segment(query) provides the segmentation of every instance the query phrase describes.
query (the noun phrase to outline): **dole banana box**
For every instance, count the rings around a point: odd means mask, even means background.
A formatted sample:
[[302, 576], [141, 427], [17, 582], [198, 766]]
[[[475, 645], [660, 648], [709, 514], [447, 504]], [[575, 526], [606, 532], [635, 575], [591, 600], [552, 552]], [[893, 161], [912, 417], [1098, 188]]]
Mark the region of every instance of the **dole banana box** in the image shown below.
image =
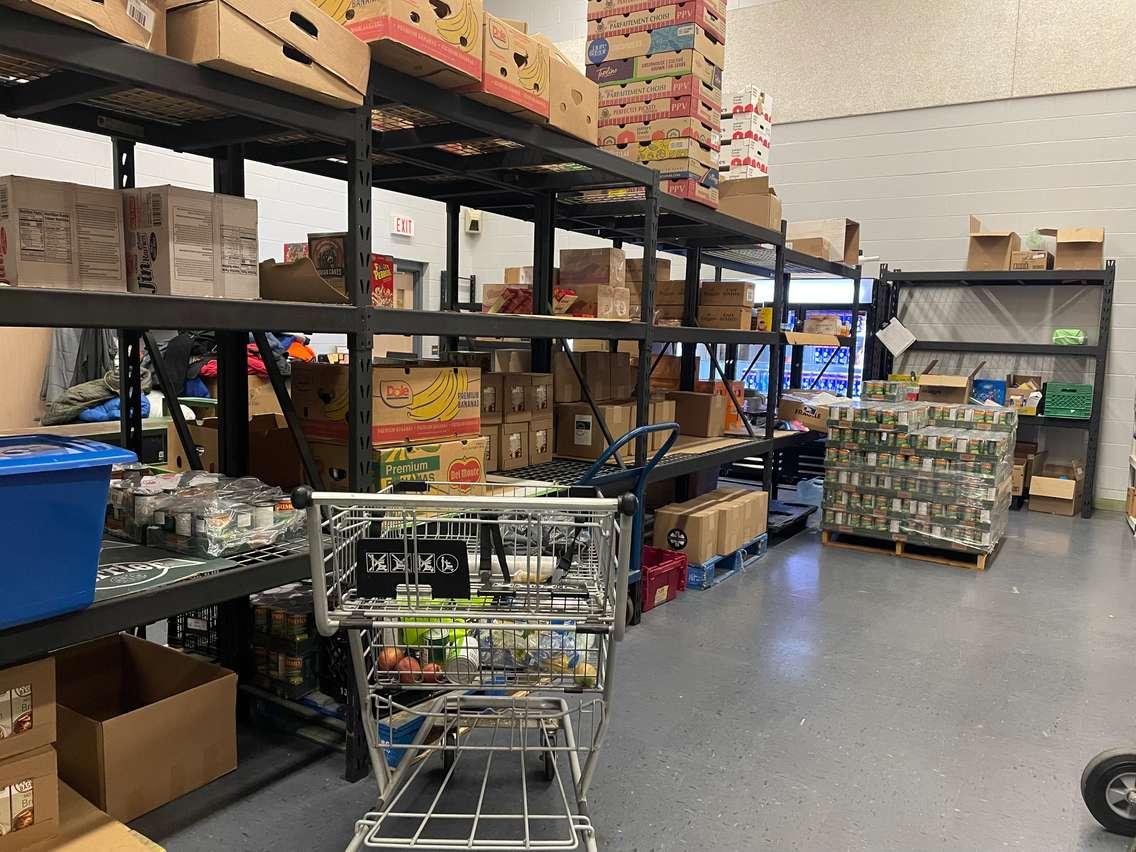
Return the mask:
[[[692, 73], [684, 76], [657, 76], [646, 79], [618, 81], [599, 86], [599, 104], [601, 109], [622, 108], [641, 102], [671, 101], [696, 98], [713, 107], [716, 115], [722, 108], [722, 94], [720, 86], [720, 74], [716, 75], [711, 70], [709, 74], [712, 80], [717, 76], [718, 83], [707, 82]], [[629, 67], [634, 71], [634, 60], [628, 60], [597, 67], [613, 79], [618, 74], [620, 68]], [[698, 59], [699, 64], [712, 68], [704, 59]], [[587, 69], [590, 73], [595, 65]], [[677, 117], [671, 115], [657, 117]]]
[[370, 46], [373, 59], [406, 75], [427, 79], [431, 84], [448, 89], [462, 87], [481, 80], [482, 74], [484, 9], [482, 0], [311, 0]]
[[650, 163], [655, 168], [663, 168], [652, 164], [658, 161], [669, 160], [693, 160], [705, 168], [717, 170], [720, 162], [719, 152], [689, 137], [677, 137], [675, 138], [663, 138], [628, 144], [603, 145], [603, 149], [623, 157], [643, 163]]
[[[448, 494], [469, 493], [474, 485], [485, 481], [489, 440], [485, 435], [433, 444], [416, 444], [374, 449], [372, 468], [376, 489], [381, 490], [401, 481], [422, 481], [441, 484], [432, 489], [433, 493]], [[348, 449], [345, 444], [328, 444], [313, 442], [311, 446], [313, 457], [322, 474], [326, 486], [333, 491], [347, 491]]]
[[[697, 95], [682, 97], [666, 97], [602, 106], [599, 111], [599, 128], [677, 119], [692, 119], [713, 130], [720, 130], [721, 120], [719, 115], [720, 105], [702, 94], [700, 89]], [[601, 137], [606, 132], [601, 130]]]
[[590, 39], [587, 44], [586, 59], [589, 64], [599, 65], [610, 61], [649, 56], [692, 49], [719, 68], [724, 67], [725, 53], [724, 43], [718, 40], [695, 24], [691, 23], [665, 27], [658, 29]]
[[612, 84], [627, 84], [635, 82], [653, 81], [658, 78], [691, 76], [716, 90], [720, 100], [722, 81], [722, 65], [714, 63], [695, 49], [667, 51], [625, 59], [613, 59], [594, 64], [590, 62], [586, 69], [587, 76], [601, 86], [601, 105], [606, 102], [603, 89]]
[[721, 137], [717, 128], [719, 122], [705, 123], [698, 118], [679, 118], [659, 119], [651, 121], [613, 125], [602, 128], [599, 135], [600, 146], [652, 142], [658, 140], [693, 139], [715, 151], [720, 149]]
[[462, 89], [469, 97], [534, 122], [547, 122], [550, 115], [550, 53], [547, 45], [486, 12], [483, 28], [483, 74], [479, 83]]
[[649, 32], [668, 27], [689, 24], [697, 25], [719, 42], [724, 42], [726, 34], [725, 17], [704, 0], [685, 0], [671, 5], [658, 5], [625, 12], [617, 12], [595, 18], [589, 17], [587, 28], [587, 39], [606, 38], [640, 32]]
[[[444, 367], [379, 364], [372, 368], [372, 441], [376, 445], [435, 442], [480, 434], [481, 389], [480, 370], [469, 367]], [[348, 433], [348, 407], [347, 366], [312, 363], [294, 365], [292, 376], [292, 398], [306, 435], [316, 441], [346, 442]]]

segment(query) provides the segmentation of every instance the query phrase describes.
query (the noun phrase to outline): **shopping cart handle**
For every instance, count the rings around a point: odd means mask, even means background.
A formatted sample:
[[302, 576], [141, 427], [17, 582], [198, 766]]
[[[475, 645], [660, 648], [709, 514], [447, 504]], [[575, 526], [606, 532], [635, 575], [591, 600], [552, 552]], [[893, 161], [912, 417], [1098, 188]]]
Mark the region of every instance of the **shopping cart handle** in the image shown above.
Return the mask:
[[295, 509], [301, 510], [305, 510], [312, 505], [313, 490], [310, 486], [304, 485], [293, 489], [291, 497], [292, 503]]
[[642, 468], [627, 468], [614, 472], [606, 472], [599, 479], [624, 479], [629, 476], [643, 481], [670, 449], [677, 439], [680, 429], [676, 422], [642, 426], [630, 431], [618, 439], [600, 455], [579, 482], [580, 486], [597, 484], [597, 476], [604, 468], [607, 462], [623, 447], [641, 436], [658, 432], [669, 431], [670, 435], [661, 447], [650, 456]]

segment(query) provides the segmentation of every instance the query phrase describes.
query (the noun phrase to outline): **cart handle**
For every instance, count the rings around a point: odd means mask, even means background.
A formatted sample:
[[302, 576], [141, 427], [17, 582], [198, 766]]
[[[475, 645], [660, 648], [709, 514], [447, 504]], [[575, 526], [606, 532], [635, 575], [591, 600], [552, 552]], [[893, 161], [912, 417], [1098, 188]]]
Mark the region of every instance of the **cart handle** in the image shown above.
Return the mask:
[[[614, 481], [624, 479], [630, 476], [638, 478], [640, 484], [645, 482], [648, 475], [658, 464], [676, 441], [679, 433], [678, 423], [669, 423], [655, 424], [638, 427], [628, 432], [613, 443], [600, 455], [578, 483], [583, 486], [594, 485], [607, 479]], [[606, 464], [622, 447], [641, 436], [669, 430], [670, 434], [662, 447], [649, 457], [642, 468], [625, 468], [619, 472], [596, 477]]]

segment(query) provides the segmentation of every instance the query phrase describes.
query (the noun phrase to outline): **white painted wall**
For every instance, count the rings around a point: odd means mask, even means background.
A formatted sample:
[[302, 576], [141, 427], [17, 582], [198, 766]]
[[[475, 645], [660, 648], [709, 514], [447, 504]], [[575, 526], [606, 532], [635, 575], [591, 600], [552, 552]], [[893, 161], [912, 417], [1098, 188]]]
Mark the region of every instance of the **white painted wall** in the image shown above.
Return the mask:
[[[1099, 498], [1124, 499], [1136, 390], [1136, 89], [1020, 99], [779, 125], [771, 160], [771, 171], [789, 220], [847, 216], [861, 221], [864, 255], [878, 255], [893, 268], [920, 270], [962, 268], [966, 257], [968, 213], [980, 214], [988, 227], [1014, 229], [1021, 233], [1043, 225], [1101, 225], [1107, 229], [1106, 256], [1118, 259], [1118, 268], [1097, 486]], [[926, 339], [1049, 341], [1053, 327], [1095, 328], [1097, 304], [1093, 292], [1061, 290], [1043, 294], [991, 288], [984, 290], [937, 290], [926, 293], [903, 314], [913, 333]], [[1042, 359], [1025, 356], [988, 356], [983, 375], [997, 378], [1008, 372], [1039, 373], [1061, 380], [1078, 380], [1084, 361], [1070, 358]], [[1054, 454], [1070, 455], [1084, 446], [1077, 433], [1043, 432]], [[973, 369], [980, 357], [942, 355], [943, 368]], [[929, 354], [919, 353], [901, 363], [924, 367]]]

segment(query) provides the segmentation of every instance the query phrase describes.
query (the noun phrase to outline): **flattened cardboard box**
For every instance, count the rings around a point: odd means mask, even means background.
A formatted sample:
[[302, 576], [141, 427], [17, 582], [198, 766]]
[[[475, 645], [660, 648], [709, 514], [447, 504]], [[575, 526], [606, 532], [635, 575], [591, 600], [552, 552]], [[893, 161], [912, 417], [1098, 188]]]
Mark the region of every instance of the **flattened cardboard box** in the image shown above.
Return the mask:
[[482, 80], [483, 58], [483, 27], [485, 16], [482, 0], [454, 0], [445, 4], [428, 0], [337, 0], [312, 0], [321, 8], [342, 24], [360, 40], [368, 44], [376, 61], [410, 76], [424, 78], [433, 85], [449, 90]]
[[0, 0], [0, 4], [69, 25], [94, 31], [160, 54], [166, 54], [166, 6], [154, 0]]
[[59, 833], [59, 787], [56, 751], [49, 745], [0, 762], [0, 852], [15, 852], [54, 838]]
[[0, 670], [0, 760], [53, 743], [56, 738], [55, 660], [49, 657], [36, 661]]
[[124, 633], [64, 650], [57, 655], [59, 776], [107, 814], [126, 823], [237, 768], [235, 717], [237, 674]]

